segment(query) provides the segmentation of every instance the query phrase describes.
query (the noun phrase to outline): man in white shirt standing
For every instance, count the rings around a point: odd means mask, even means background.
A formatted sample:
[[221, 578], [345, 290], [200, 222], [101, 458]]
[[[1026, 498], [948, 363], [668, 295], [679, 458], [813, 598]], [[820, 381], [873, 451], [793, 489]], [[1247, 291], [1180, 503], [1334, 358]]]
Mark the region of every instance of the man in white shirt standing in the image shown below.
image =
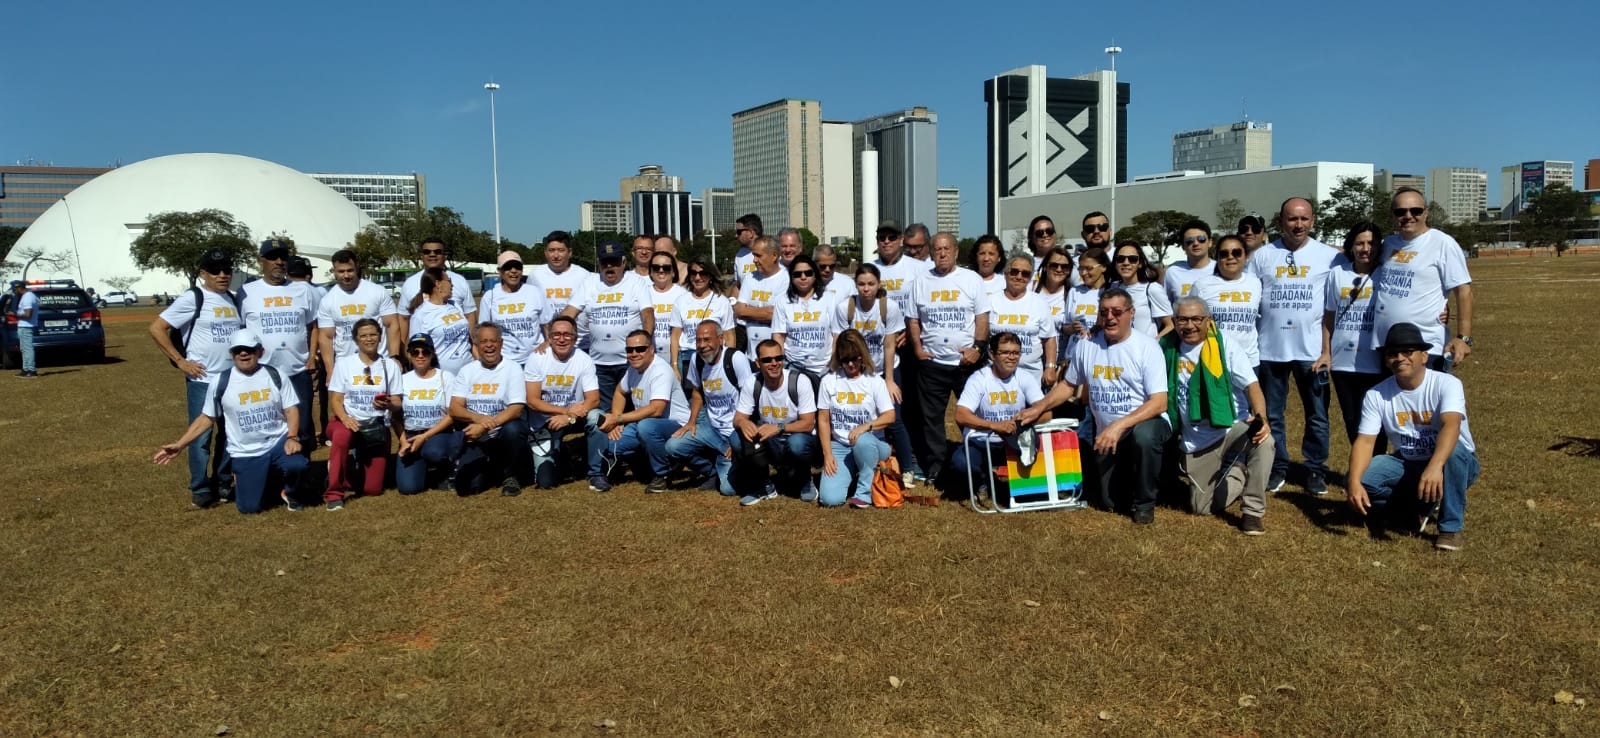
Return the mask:
[[745, 328], [745, 340], [750, 346], [772, 337], [772, 324], [775, 302], [784, 296], [788, 288], [788, 272], [781, 266], [779, 250], [774, 238], [763, 236], [756, 239], [751, 245], [751, 255], [756, 269], [743, 276], [739, 286], [738, 297], [734, 307], [734, 315]]
[[455, 477], [457, 494], [463, 496], [476, 494], [500, 483], [502, 496], [517, 496], [531, 475], [531, 452], [524, 415], [526, 404], [526, 382], [522, 367], [506, 359], [503, 353], [503, 336], [499, 327], [492, 322], [480, 324], [474, 329], [474, 341], [479, 359], [464, 366], [452, 386], [449, 414], [463, 430], [464, 446]]
[[725, 497], [737, 494], [731, 478], [734, 417], [741, 388], [752, 384], [751, 362], [745, 354], [723, 345], [723, 330], [715, 320], [704, 320], [695, 327], [696, 357], [690, 361], [684, 380], [690, 390], [688, 421], [668, 439], [666, 450], [671, 463], [687, 463], [702, 480], [700, 489], [706, 491], [716, 489]]
[[[1367, 392], [1363, 402], [1359, 433], [1351, 448], [1349, 502], [1359, 514], [1382, 511], [1397, 495], [1416, 500], [1423, 512], [1422, 527], [1432, 518], [1437, 521], [1436, 549], [1455, 552], [1464, 546], [1463, 529], [1467, 490], [1477, 479], [1481, 469], [1468, 423], [1463, 386], [1458, 378], [1426, 368], [1431, 346], [1420, 327], [1405, 322], [1389, 328], [1381, 348], [1384, 362], [1393, 375]], [[1373, 458], [1374, 443], [1381, 430], [1394, 448], [1394, 453]]]
[[[1408, 323], [1419, 326], [1432, 347], [1428, 368], [1437, 371], [1450, 371], [1450, 366], [1463, 364], [1472, 351], [1473, 292], [1463, 250], [1452, 237], [1429, 226], [1427, 204], [1419, 191], [1409, 187], [1400, 187], [1393, 196], [1392, 207], [1397, 231], [1384, 239], [1380, 267], [1375, 271], [1373, 345], [1394, 325]], [[1446, 312], [1450, 294], [1455, 295], [1457, 328], [1454, 337], [1449, 337], [1448, 326], [1438, 320], [1438, 316]]]
[[354, 322], [366, 317], [377, 319], [386, 327], [388, 356], [399, 356], [402, 344], [398, 311], [388, 290], [363, 278], [356, 256], [352, 250], [344, 249], [334, 253], [331, 259], [336, 283], [324, 293], [319, 303], [317, 319], [319, 350], [325, 376], [331, 376], [332, 368], [337, 358], [358, 353], [352, 332]]
[[957, 265], [958, 243], [953, 233], [941, 232], [934, 236], [931, 251], [932, 266], [916, 278], [913, 311], [907, 314], [907, 332], [918, 362], [916, 394], [923, 423], [922, 443], [918, 455], [919, 465], [928, 480], [937, 480], [950, 454], [944, 419], [952, 395], [961, 392], [967, 377], [982, 359], [981, 346], [988, 340], [990, 304], [982, 281], [976, 272]]
[[761, 218], [757, 214], [751, 213], [740, 217], [736, 220], [735, 234], [739, 247], [734, 258], [732, 279], [730, 279], [730, 296], [736, 296], [743, 282], [755, 269], [754, 257], [752, 247], [755, 241], [765, 235]]
[[269, 238], [260, 245], [259, 256], [260, 279], [245, 284], [240, 291], [240, 306], [245, 324], [263, 341], [266, 353], [263, 361], [279, 370], [293, 387], [298, 398], [296, 435], [303, 448], [310, 448], [315, 436], [312, 408], [314, 393], [312, 379], [315, 363], [312, 353], [313, 337], [316, 331], [317, 307], [307, 285], [291, 281], [288, 276], [288, 264], [291, 254], [287, 242]]
[[[212, 248], [204, 254], [199, 264], [199, 285], [178, 295], [149, 326], [149, 333], [158, 347], [186, 379], [188, 419], [193, 423], [201, 416], [208, 401], [206, 393], [216, 375], [230, 368], [229, 342], [236, 331], [244, 327], [236, 296], [229, 291], [233, 272], [233, 257], [223, 249]], [[191, 501], [198, 508], [210, 507], [229, 494], [228, 482], [232, 474], [226, 443], [219, 438], [214, 458], [210, 447], [214, 436], [209, 425], [188, 444]], [[183, 348], [176, 346], [169, 334], [174, 328], [183, 335]]]
[[626, 371], [628, 364], [624, 349], [625, 338], [631, 331], [639, 329], [653, 332], [656, 319], [648, 281], [638, 279], [625, 271], [625, 250], [619, 242], [604, 242], [597, 249], [599, 272], [586, 281], [562, 313], [577, 320], [580, 326], [587, 322], [590, 344], [587, 350], [596, 365], [601, 403], [608, 403], [612, 393]]
[[1181, 231], [1181, 244], [1187, 261], [1169, 265], [1163, 278], [1163, 284], [1170, 302], [1175, 304], [1178, 299], [1191, 293], [1194, 284], [1199, 278], [1215, 274], [1215, 266], [1210, 256], [1213, 245], [1211, 228], [1204, 220], [1194, 219], [1185, 224]]
[[468, 281], [460, 274], [447, 268], [448, 248], [441, 238], [431, 236], [424, 239], [419, 246], [422, 268], [408, 277], [402, 285], [399, 303], [402, 322], [400, 336], [409, 335], [409, 306], [420, 291], [423, 272], [430, 268], [445, 268], [453, 287], [451, 296], [448, 301], [460, 309], [469, 325], [477, 325], [477, 306]]
[[[816, 388], [804, 374], [786, 369], [783, 346], [771, 338], [757, 345], [757, 378], [741, 389], [735, 415], [733, 440], [737, 488], [747, 490], [740, 503], [746, 507], [777, 496], [778, 492], [792, 493], [798, 489], [801, 502], [813, 503], [817, 500], [818, 492], [810, 472], [820, 461], [820, 445], [816, 436]], [[765, 450], [765, 459], [756, 453], [758, 447]]]
[[1312, 204], [1303, 197], [1290, 197], [1280, 207], [1281, 237], [1254, 252], [1247, 268], [1262, 281], [1263, 289], [1258, 327], [1260, 365], [1257, 374], [1266, 397], [1268, 417], [1275, 443], [1275, 457], [1267, 490], [1279, 491], [1287, 478], [1289, 459], [1285, 422], [1289, 379], [1293, 377], [1303, 409], [1304, 423], [1301, 449], [1306, 473], [1303, 489], [1314, 495], [1326, 494], [1325, 473], [1329, 446], [1327, 413], [1330, 375], [1312, 369], [1321, 354], [1321, 327], [1326, 279], [1332, 266], [1345, 258], [1339, 251], [1311, 237], [1314, 219]]
[[644, 468], [648, 466], [649, 476], [646, 493], [665, 492], [672, 468], [666, 444], [672, 435], [690, 419], [689, 408], [679, 379], [667, 360], [656, 357], [651, 330], [639, 329], [626, 336], [627, 371], [611, 398], [601, 398], [609, 406], [599, 424], [589, 435], [589, 484], [592, 491], [606, 492], [612, 489], [606, 457], [613, 464], [627, 460], [639, 479], [645, 479]]
[[37, 295], [26, 289], [26, 283], [21, 280], [13, 280], [11, 284], [13, 298], [9, 308], [10, 315], [15, 319], [22, 362], [22, 367], [18, 376], [25, 378], [37, 378], [34, 336], [39, 324], [39, 301]]
[[[542, 289], [551, 316], [561, 313], [569, 305], [579, 287], [593, 274], [586, 269], [571, 262], [571, 234], [558, 230], [545, 236], [543, 254], [546, 263], [533, 266], [529, 272], [530, 283]], [[580, 331], [580, 341], [583, 335]]]

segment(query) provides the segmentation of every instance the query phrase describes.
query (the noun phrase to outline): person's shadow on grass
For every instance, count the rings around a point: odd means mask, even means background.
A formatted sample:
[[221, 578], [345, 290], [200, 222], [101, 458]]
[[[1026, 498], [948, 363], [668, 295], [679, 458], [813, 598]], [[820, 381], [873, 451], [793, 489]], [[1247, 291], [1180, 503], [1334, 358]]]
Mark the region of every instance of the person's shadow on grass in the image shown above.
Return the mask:
[[1341, 536], [1348, 535], [1351, 528], [1365, 528], [1363, 521], [1353, 513], [1346, 502], [1343, 494], [1336, 494], [1331, 492], [1321, 497], [1305, 493], [1276, 494], [1275, 499], [1290, 503], [1300, 510], [1307, 520], [1325, 532]]

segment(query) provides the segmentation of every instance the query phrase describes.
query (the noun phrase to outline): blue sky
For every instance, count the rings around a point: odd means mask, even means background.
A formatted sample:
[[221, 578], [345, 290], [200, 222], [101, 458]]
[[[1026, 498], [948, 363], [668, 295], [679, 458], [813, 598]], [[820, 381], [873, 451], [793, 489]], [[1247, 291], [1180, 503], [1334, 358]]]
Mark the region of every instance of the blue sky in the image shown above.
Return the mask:
[[1310, 4], [1131, 2], [1098, 4], [1049, 2], [567, 3], [280, 2], [247, 4], [155, 1], [146, 3], [24, 2], [7, 9], [6, 70], [0, 77], [0, 161], [35, 160], [90, 167], [181, 152], [218, 151], [262, 157], [304, 171], [425, 173], [431, 204], [455, 206], [475, 228], [493, 228], [487, 81], [498, 81], [502, 227], [506, 237], [531, 244], [552, 228], [575, 228], [581, 200], [616, 198], [619, 179], [646, 163], [660, 163], [694, 190], [732, 184], [730, 115], [781, 96], [820, 99], [825, 118], [850, 120], [918, 104], [940, 115], [940, 182], [962, 188], [964, 234], [983, 230], [985, 78], [1027, 64], [1046, 64], [1052, 76], [1072, 76], [1106, 66], [1105, 45], [1120, 44], [1119, 76], [1132, 85], [1128, 136], [1131, 174], [1169, 170], [1171, 133], [1239, 120], [1244, 99], [1251, 118], [1274, 124], [1274, 163], [1365, 161], [1406, 173], [1455, 164], [1489, 171], [1491, 205], [1499, 202], [1499, 167], [1541, 158], [1585, 161], [1600, 154], [1597, 60], [1583, 30], [1600, 24], [1600, 10], [1588, 2], [1454, 3], [1450, 7], [1369, 2]]

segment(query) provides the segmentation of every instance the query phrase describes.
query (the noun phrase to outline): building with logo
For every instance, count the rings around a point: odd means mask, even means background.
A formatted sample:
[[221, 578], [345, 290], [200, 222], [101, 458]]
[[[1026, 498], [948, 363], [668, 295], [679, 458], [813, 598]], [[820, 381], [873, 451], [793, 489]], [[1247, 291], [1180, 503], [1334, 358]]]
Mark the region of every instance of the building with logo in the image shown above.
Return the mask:
[[1532, 200], [1542, 194], [1546, 187], [1559, 184], [1573, 189], [1575, 168], [1573, 161], [1544, 160], [1504, 166], [1501, 171], [1501, 218], [1513, 218]]
[[0, 166], [0, 226], [26, 229], [47, 210], [75, 189], [102, 174], [113, 171], [109, 168], [94, 168], [19, 165], [15, 166]]
[[1272, 161], [1272, 123], [1246, 120], [1226, 125], [1174, 133], [1172, 144], [1172, 170], [1194, 170], [1212, 173], [1271, 167]]
[[426, 184], [425, 176], [417, 173], [401, 175], [322, 173], [314, 173], [309, 176], [339, 192], [375, 221], [379, 220], [396, 206], [404, 206], [419, 210], [427, 209]]
[[687, 192], [647, 191], [636, 191], [632, 193], [631, 212], [631, 233], [638, 235], [669, 235], [681, 242], [690, 240], [704, 228], [702, 202]]
[[1432, 203], [1436, 202], [1445, 209], [1448, 220], [1452, 222], [1476, 221], [1487, 208], [1487, 174], [1481, 169], [1465, 167], [1444, 167], [1431, 169], [1428, 178], [1428, 200]]
[[817, 100], [782, 99], [734, 113], [732, 117], [733, 168], [736, 209], [742, 213], [754, 213], [761, 217], [766, 231], [772, 233], [785, 226], [810, 229], [815, 235], [824, 232], [823, 156], [821, 106]]

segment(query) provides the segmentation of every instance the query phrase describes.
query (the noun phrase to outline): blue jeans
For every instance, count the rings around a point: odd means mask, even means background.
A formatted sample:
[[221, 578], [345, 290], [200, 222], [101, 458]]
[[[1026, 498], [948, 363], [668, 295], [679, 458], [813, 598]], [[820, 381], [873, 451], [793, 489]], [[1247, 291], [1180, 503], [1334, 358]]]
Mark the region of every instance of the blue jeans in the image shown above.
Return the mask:
[[1289, 464], [1285, 419], [1289, 378], [1293, 377], [1305, 415], [1301, 448], [1308, 477], [1319, 478], [1325, 477], [1329, 443], [1329, 429], [1327, 413], [1329, 388], [1327, 383], [1319, 383], [1311, 369], [1313, 361], [1264, 362], [1257, 371], [1266, 402], [1268, 419], [1275, 444], [1275, 456], [1272, 469], [1273, 476], [1286, 475]]
[[[1397, 494], [1416, 502], [1417, 483], [1429, 460], [1404, 460], [1392, 455], [1375, 456], [1360, 480], [1376, 513], [1384, 509]], [[1478, 458], [1459, 441], [1445, 463], [1442, 501], [1437, 529], [1442, 533], [1461, 532], [1464, 522], [1467, 489], [1478, 479], [1480, 468]]]
[[820, 504], [826, 508], [843, 505], [852, 485], [852, 475], [854, 475], [854, 497], [869, 500], [872, 480], [878, 463], [891, 453], [888, 444], [874, 433], [864, 433], [852, 447], [838, 440], [831, 441], [831, 452], [836, 463], [836, 472], [831, 475], [824, 473], [821, 479]]
[[599, 398], [599, 408], [603, 414], [613, 412], [613, 401], [616, 388], [625, 375], [628, 368], [626, 364], [619, 365], [597, 365], [596, 370]]
[[[195, 494], [218, 491], [219, 481], [225, 482], [232, 473], [231, 461], [226, 451], [224, 422], [222, 418], [216, 416], [214, 429], [203, 433], [187, 448], [190, 477], [189, 489]], [[188, 419], [190, 423], [205, 410], [215, 411], [212, 397], [207, 394], [208, 380], [185, 379]], [[216, 439], [215, 474], [212, 473], [212, 441]]]
[[666, 440], [665, 448], [671, 464], [685, 463], [698, 475], [705, 476], [713, 474], [717, 477], [720, 493], [725, 496], [736, 495], [731, 479], [732, 460], [727, 453], [731, 448], [731, 439], [718, 433], [703, 412], [693, 432]]
[[605, 456], [609, 454], [614, 464], [626, 460], [638, 469], [636, 454], [642, 451], [648, 462], [650, 472], [656, 477], [667, 477], [672, 469], [666, 447], [672, 433], [679, 429], [681, 425], [666, 418], [647, 418], [624, 426], [619, 440], [614, 441], [597, 429], [588, 434], [588, 463], [590, 476], [609, 476]]
[[301, 371], [286, 378], [293, 388], [299, 400], [297, 407], [299, 416], [298, 420], [297, 437], [301, 442], [306, 456], [315, 447], [316, 427], [312, 416], [313, 408], [314, 389], [311, 371]]
[[1004, 443], [998, 440], [990, 441], [980, 438], [970, 438], [955, 447], [950, 460], [951, 468], [964, 480], [971, 480], [972, 489], [982, 485], [989, 485], [994, 492], [996, 486], [993, 476], [993, 467], [988, 465], [990, 457], [985, 452], [992, 452], [994, 462], [1004, 465], [1006, 458]]
[[525, 420], [516, 418], [499, 426], [497, 434], [491, 438], [481, 437], [475, 442], [465, 442], [457, 468], [456, 491], [458, 495], [471, 495], [501, 484], [506, 478], [514, 478], [521, 484], [528, 484], [531, 471], [531, 453], [528, 443], [528, 430]]
[[252, 514], [261, 512], [274, 502], [276, 496], [269, 493], [282, 490], [292, 499], [302, 500], [299, 489], [301, 478], [308, 465], [308, 459], [302, 454], [286, 454], [283, 450], [284, 439], [275, 442], [267, 453], [257, 456], [232, 459], [233, 472], [235, 476], [236, 507], [240, 513]]
[[429, 469], [447, 464], [453, 468], [462, 451], [463, 435], [460, 431], [448, 430], [430, 437], [424, 441], [419, 452], [398, 456], [395, 475], [396, 487], [401, 494], [417, 494], [429, 488], [428, 479]]
[[[760, 490], [771, 480], [779, 490], [787, 494], [798, 494], [810, 480], [811, 471], [820, 461], [820, 443], [818, 438], [810, 433], [788, 433], [778, 435], [767, 442], [767, 454], [772, 467], [758, 469], [742, 464], [735, 464], [734, 477], [740, 486], [748, 491]], [[735, 460], [742, 458], [744, 446], [749, 443], [736, 431], [731, 435]]]
[[32, 326], [23, 326], [19, 324], [17, 329], [22, 366], [22, 372], [36, 372], [35, 332]]
[[[564, 457], [562, 451], [564, 438], [572, 426], [550, 432], [536, 413], [529, 413], [537, 422], [530, 430], [530, 442], [542, 430], [550, 434], [549, 443], [550, 447], [548, 454], [542, 454], [536, 449], [532, 452], [535, 486], [548, 489], [556, 486], [561, 470], [558, 466]], [[591, 409], [582, 421], [582, 431], [586, 434], [593, 431], [600, 421], [602, 414], [599, 409]]]

